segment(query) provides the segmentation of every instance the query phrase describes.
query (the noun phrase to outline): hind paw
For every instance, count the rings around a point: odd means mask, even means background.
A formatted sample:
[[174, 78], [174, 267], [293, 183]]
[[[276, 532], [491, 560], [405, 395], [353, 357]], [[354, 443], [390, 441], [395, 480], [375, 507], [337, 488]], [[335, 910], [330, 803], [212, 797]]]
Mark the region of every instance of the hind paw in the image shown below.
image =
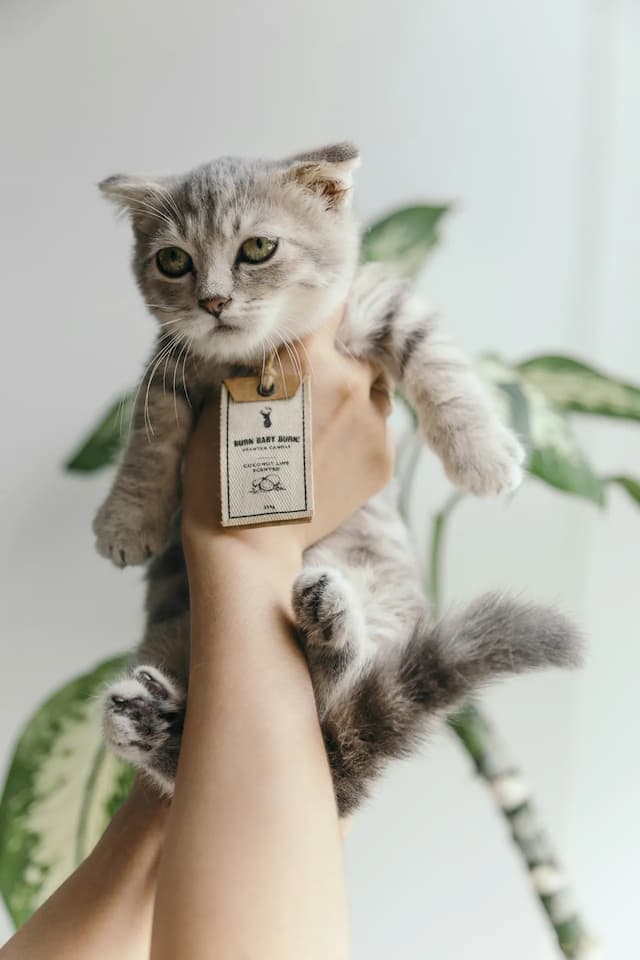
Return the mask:
[[146, 665], [135, 668], [131, 675], [116, 682], [106, 692], [104, 700], [104, 730], [106, 738], [119, 756], [146, 771], [166, 790], [171, 790], [176, 770], [184, 716], [185, 695], [181, 688], [155, 667]]
[[338, 571], [328, 568], [306, 568], [298, 575], [293, 588], [293, 607], [296, 618], [307, 639], [307, 643], [336, 648], [342, 647], [350, 638], [352, 631], [352, 613], [356, 608], [357, 600], [351, 596], [351, 586]]

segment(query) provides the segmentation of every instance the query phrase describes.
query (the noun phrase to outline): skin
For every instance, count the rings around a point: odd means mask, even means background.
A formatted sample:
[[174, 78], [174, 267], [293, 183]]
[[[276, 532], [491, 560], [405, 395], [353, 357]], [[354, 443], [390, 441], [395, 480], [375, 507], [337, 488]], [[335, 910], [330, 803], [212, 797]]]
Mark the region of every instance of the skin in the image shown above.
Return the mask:
[[159, 859], [169, 808], [139, 783], [111, 822], [95, 849], [81, 865], [0, 951], [1, 960], [52, 960], [61, 956], [67, 960], [139, 960], [148, 957]]
[[349, 955], [348, 921], [339, 822], [306, 662], [296, 642], [290, 602], [292, 584], [302, 565], [302, 551], [331, 531], [388, 482], [393, 468], [392, 440], [386, 419], [390, 409], [389, 388], [370, 368], [338, 355], [333, 345], [339, 314], [305, 343], [314, 392], [313, 445], [316, 510], [312, 523], [225, 529], [220, 528], [217, 449], [217, 409], [204, 410], [189, 446], [185, 472], [183, 538], [191, 591], [192, 649], [188, 707], [174, 799], [170, 810], [138, 786], [113, 821], [94, 852], [0, 952], [1, 960], [28, 956], [33, 960], [64, 956], [69, 959], [138, 958], [196, 960], [218, 956], [231, 960], [345, 960]]

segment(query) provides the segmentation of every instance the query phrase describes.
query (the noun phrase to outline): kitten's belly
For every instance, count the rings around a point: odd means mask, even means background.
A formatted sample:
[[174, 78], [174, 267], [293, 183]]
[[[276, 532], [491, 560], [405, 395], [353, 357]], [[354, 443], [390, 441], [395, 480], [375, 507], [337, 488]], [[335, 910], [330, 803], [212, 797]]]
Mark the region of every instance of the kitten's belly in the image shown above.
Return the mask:
[[361, 600], [370, 637], [383, 652], [387, 647], [390, 651], [408, 640], [416, 618], [425, 613], [425, 599], [421, 588], [416, 559], [406, 528], [395, 506], [393, 489], [388, 488], [358, 511], [335, 532], [307, 551], [304, 558], [305, 565], [334, 567], [338, 569], [355, 588]]
[[[425, 614], [425, 601], [420, 582], [417, 561], [405, 526], [396, 508], [393, 488], [388, 488], [358, 511], [336, 531], [305, 552], [304, 564], [314, 566], [328, 566], [338, 569], [357, 591], [365, 616], [368, 636], [375, 643], [383, 657], [399, 649], [408, 640], [417, 617]], [[189, 646], [188, 633], [189, 592], [180, 536], [180, 518], [178, 514], [173, 524], [170, 543], [164, 552], [151, 562], [148, 573], [146, 633], [138, 653], [138, 662], [153, 662], [185, 680]]]

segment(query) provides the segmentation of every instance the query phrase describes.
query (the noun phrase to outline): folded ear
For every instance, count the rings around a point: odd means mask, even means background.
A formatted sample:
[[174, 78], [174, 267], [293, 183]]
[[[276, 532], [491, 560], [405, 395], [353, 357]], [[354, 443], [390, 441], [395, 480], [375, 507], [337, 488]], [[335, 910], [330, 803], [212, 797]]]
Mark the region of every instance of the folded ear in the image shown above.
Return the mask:
[[139, 177], [120, 174], [116, 174], [105, 179], [98, 184], [101, 193], [117, 206], [119, 210], [129, 213], [135, 227], [142, 229], [155, 221], [156, 227], [159, 221], [165, 222], [176, 218], [172, 203], [166, 199], [168, 192], [167, 186], [162, 177]]
[[359, 152], [353, 144], [346, 142], [332, 145], [288, 158], [285, 162], [287, 179], [296, 181], [306, 188], [321, 196], [325, 201], [328, 208], [337, 208], [347, 205], [350, 200], [350, 193], [353, 183], [353, 173], [360, 164]]

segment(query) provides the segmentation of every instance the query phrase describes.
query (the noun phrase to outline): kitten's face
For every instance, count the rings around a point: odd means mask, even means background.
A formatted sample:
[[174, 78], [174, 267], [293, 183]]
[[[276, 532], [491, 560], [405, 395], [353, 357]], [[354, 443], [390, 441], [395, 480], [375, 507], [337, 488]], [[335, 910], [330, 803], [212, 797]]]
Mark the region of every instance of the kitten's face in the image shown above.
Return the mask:
[[230, 361], [255, 361], [262, 358], [262, 350], [300, 337], [324, 321], [346, 295], [357, 260], [358, 233], [349, 202], [352, 169], [357, 165], [357, 152], [346, 144], [278, 163], [222, 159], [179, 178], [136, 179], [116, 176], [100, 184], [103, 191], [131, 214], [135, 238], [134, 271], [144, 298], [164, 334], [203, 358]]

